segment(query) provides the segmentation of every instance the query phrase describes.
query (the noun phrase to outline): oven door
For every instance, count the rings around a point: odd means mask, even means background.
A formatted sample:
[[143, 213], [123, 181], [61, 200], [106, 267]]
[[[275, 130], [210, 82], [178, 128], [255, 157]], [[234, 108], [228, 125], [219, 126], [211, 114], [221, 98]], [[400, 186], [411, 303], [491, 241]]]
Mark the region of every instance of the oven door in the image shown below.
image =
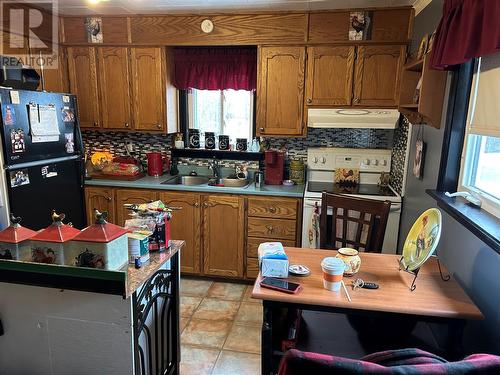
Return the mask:
[[[320, 240], [319, 236], [320, 232], [321, 198], [304, 198], [303, 218], [302, 241], [302, 247], [307, 248], [320, 248], [319, 244]], [[333, 210], [329, 208], [327, 221], [328, 223], [327, 227], [331, 229], [331, 222], [333, 215]]]
[[[304, 201], [302, 239], [302, 247], [307, 248], [320, 248], [319, 244], [320, 226], [321, 202], [321, 198], [305, 198]], [[387, 224], [382, 253], [396, 254], [398, 242], [399, 224], [401, 211], [401, 203], [397, 202], [392, 202]], [[327, 238], [330, 238], [331, 234], [333, 210], [329, 208], [327, 216], [327, 229], [330, 233], [327, 233]], [[317, 214], [315, 214], [316, 206], [317, 208]]]

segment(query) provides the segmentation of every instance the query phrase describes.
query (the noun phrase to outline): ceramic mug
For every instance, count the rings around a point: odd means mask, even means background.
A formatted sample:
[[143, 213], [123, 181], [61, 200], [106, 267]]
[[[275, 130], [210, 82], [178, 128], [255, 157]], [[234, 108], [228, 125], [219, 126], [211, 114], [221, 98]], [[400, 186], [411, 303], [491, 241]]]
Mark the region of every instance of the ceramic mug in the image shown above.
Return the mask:
[[348, 277], [352, 276], [358, 272], [360, 268], [361, 264], [361, 259], [358, 251], [352, 248], [339, 248], [336, 257], [342, 260], [346, 264], [346, 268], [344, 272], [344, 276]]

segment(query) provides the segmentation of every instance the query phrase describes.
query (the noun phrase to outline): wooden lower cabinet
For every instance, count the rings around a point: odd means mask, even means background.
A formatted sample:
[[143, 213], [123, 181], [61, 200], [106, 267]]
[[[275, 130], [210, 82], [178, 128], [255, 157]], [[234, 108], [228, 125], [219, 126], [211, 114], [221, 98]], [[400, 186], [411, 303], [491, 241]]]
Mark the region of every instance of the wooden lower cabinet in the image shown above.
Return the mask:
[[160, 194], [160, 199], [166, 204], [172, 207], [177, 207], [181, 210], [176, 210], [173, 214], [172, 220], [170, 221], [171, 239], [183, 239], [186, 243], [181, 251], [181, 272], [192, 274], [200, 274], [201, 270], [201, 240], [202, 234], [201, 227], [201, 215], [200, 202], [201, 198], [200, 194], [195, 193], [173, 192], [164, 192]]
[[94, 209], [98, 209], [100, 211], [108, 211], [108, 221], [111, 223], [115, 223], [116, 214], [115, 213], [115, 206], [114, 189], [107, 187], [86, 187], [85, 189], [86, 209], [87, 225], [93, 224], [95, 220], [94, 215]]
[[136, 204], [147, 203], [158, 199], [158, 194], [156, 191], [152, 191], [144, 189], [117, 189], [115, 197], [116, 201], [116, 220], [115, 222], [117, 225], [124, 226], [125, 222], [129, 217], [130, 211], [124, 207], [124, 204]]
[[202, 200], [203, 240], [203, 271], [204, 275], [223, 276], [238, 278], [243, 277], [244, 265], [244, 233], [245, 229], [244, 198], [238, 196], [224, 195], [205, 195]]

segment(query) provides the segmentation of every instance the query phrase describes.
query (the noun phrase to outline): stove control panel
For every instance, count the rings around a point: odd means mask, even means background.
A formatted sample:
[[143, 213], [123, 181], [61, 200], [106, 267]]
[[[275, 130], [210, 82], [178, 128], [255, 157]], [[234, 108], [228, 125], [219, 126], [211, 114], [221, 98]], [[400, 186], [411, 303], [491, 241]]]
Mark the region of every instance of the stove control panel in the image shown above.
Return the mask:
[[332, 171], [338, 168], [351, 168], [358, 169], [365, 172], [390, 172], [391, 160], [391, 150], [379, 149], [363, 149], [341, 148], [308, 148], [307, 163], [309, 169], [323, 171]]

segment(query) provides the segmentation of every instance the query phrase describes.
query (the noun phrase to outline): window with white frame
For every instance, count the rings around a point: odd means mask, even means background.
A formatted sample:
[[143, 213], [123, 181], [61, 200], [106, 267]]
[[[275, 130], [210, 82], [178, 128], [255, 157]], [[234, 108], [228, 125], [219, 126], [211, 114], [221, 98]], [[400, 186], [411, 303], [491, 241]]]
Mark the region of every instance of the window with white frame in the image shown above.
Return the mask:
[[481, 200], [483, 209], [500, 218], [500, 52], [496, 54], [478, 59], [476, 63], [470, 99], [465, 142], [462, 157], [462, 163], [460, 181], [460, 189], [470, 192]]
[[254, 95], [253, 91], [237, 90], [205, 90], [191, 89], [188, 93], [189, 128], [199, 129], [201, 133], [209, 132], [213, 132], [217, 135], [228, 135], [232, 143], [235, 143], [236, 138], [245, 138], [251, 141], [253, 130], [253, 101]]

